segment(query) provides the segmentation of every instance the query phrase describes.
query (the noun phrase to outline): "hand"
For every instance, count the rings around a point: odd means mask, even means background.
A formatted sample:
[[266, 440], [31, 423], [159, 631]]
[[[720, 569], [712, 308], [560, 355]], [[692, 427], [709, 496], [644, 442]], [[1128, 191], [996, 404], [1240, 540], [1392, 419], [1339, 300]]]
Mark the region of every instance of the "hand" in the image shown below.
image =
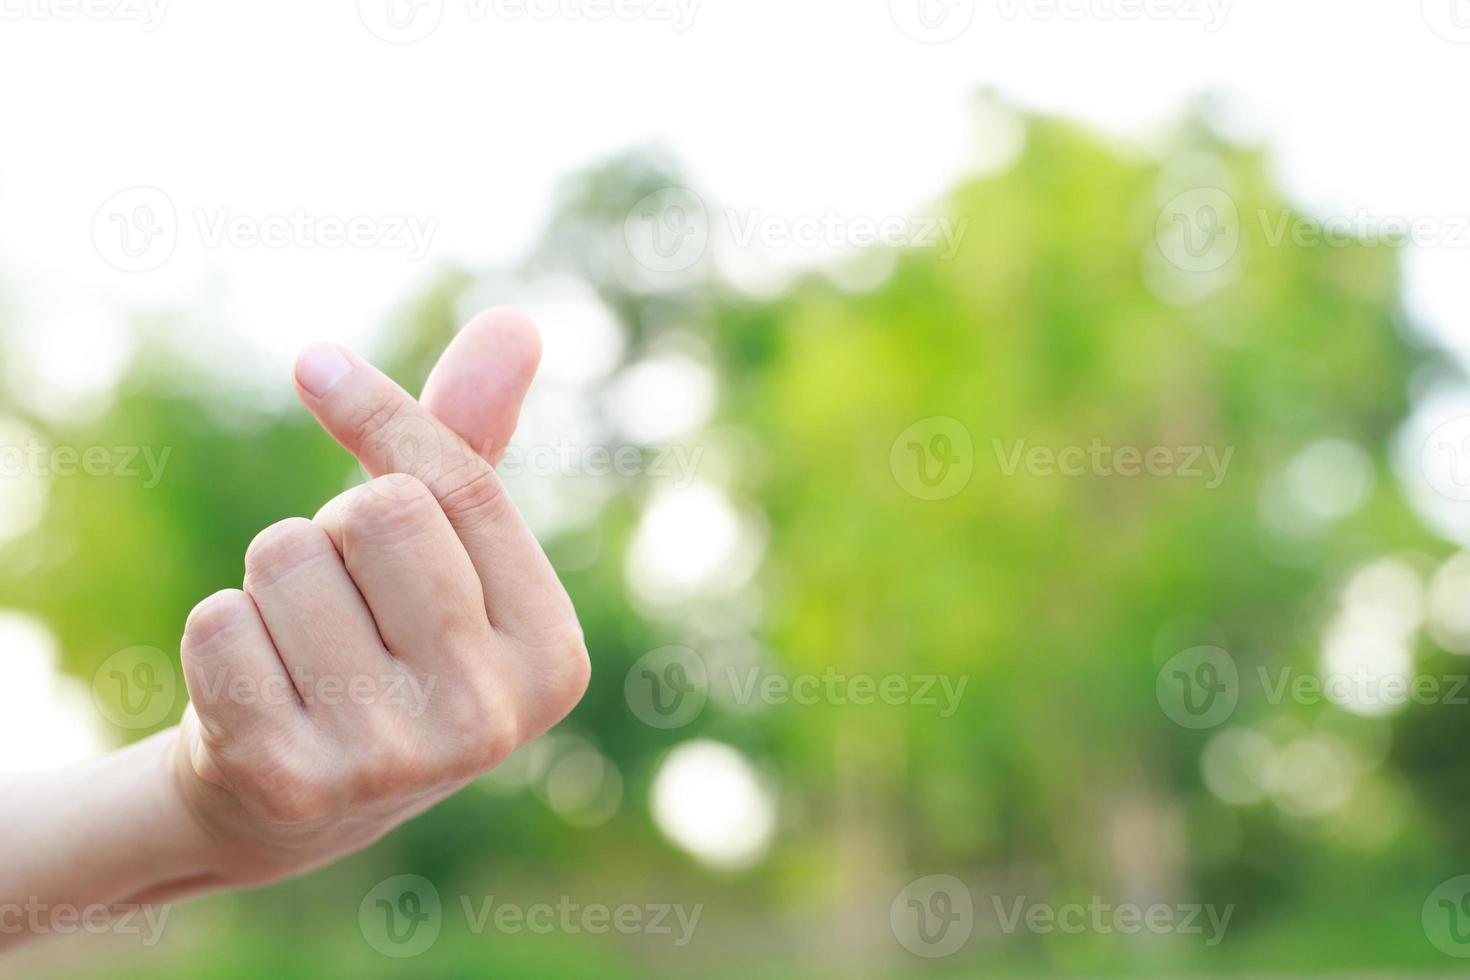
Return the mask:
[[362, 846], [456, 790], [564, 717], [585, 691], [590, 667], [575, 612], [546, 557], [506, 495], [490, 464], [504, 448], [540, 352], [535, 329], [515, 313], [485, 313], [460, 334], [432, 376], [422, 406], [375, 368], [329, 344], [303, 351], [295, 371], [300, 396], [324, 428], [377, 478], [328, 502], [313, 520], [289, 519], [260, 532], [245, 555], [244, 589], [222, 591], [200, 603], [188, 618], [180, 651], [191, 704], [180, 727], [175, 762], [182, 797], [207, 843], [213, 880], [226, 884], [259, 883], [310, 869]]

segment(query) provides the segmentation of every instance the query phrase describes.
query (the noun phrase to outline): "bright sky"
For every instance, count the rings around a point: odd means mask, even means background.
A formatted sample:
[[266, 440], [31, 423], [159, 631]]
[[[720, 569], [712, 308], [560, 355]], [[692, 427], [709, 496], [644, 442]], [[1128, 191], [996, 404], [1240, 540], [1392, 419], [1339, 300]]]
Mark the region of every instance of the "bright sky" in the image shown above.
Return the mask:
[[[1229, 93], [1241, 133], [1266, 139], [1295, 198], [1327, 215], [1470, 216], [1470, 129], [1463, 124], [1470, 71], [1470, 3], [1465, 0], [620, 0], [348, 0], [327, 4], [266, 0], [246, 5], [152, 0], [0, 0], [0, 67], [6, 152], [0, 156], [0, 272], [7, 318], [32, 340], [33, 360], [50, 376], [102, 374], [126, 309], [185, 306], [204, 317], [201, 356], [283, 372], [295, 348], [317, 336], [359, 342], [444, 262], [511, 262], [538, 233], [558, 177], [631, 145], [662, 142], [687, 162], [696, 185], [723, 204], [791, 216], [839, 213], [880, 217], [914, 211], [985, 154], [976, 144], [968, 100], [983, 85], [1027, 106], [1073, 114], [1138, 139], [1205, 90]], [[212, 237], [234, 216], [250, 227], [300, 211], [309, 219], [367, 217], [416, 221], [422, 234], [397, 233], [394, 247], [276, 247]], [[118, 191], [154, 187], [177, 216], [176, 246], [159, 268], [129, 274], [107, 263], [93, 239], [111, 234]], [[1465, 241], [1416, 262], [1415, 306], [1447, 333], [1464, 330], [1470, 303]], [[148, 190], [122, 203], [158, 203]], [[237, 356], [232, 335], [257, 357]]]

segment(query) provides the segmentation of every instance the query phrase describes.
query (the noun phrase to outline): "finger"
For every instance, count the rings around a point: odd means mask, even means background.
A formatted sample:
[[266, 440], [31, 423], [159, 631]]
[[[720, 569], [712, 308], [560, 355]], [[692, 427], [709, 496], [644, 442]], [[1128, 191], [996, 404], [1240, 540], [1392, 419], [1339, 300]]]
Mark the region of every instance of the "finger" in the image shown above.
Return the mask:
[[327, 535], [309, 520], [294, 518], [274, 524], [257, 535], [246, 553], [245, 592], [254, 600], [264, 624], [308, 712], [314, 716], [339, 714], [365, 681], [377, 681], [398, 669], [382, 643], [372, 616]]
[[[547, 630], [564, 632], [576, 623], [570, 601], [536, 540], [507, 497], [495, 471], [460, 438], [378, 370], [361, 359], [330, 344], [308, 346], [296, 362], [296, 381], [300, 397], [330, 435], [356, 456], [370, 475], [407, 474], [428, 487], [463, 543], [482, 585], [486, 610], [492, 624], [528, 640], [546, 639]], [[379, 487], [390, 493], [394, 485], [391, 481]]]
[[[389, 653], [413, 667], [419, 676], [436, 676], [449, 668], [461, 676], [483, 664], [493, 638], [478, 577], [463, 545], [426, 486], [413, 479], [413, 490], [400, 483], [387, 492], [369, 483], [331, 500], [313, 520], [336, 545], [348, 572], [368, 606]], [[468, 661], [444, 663], [468, 656]]]
[[522, 313], [498, 307], [479, 314], [457, 334], [441, 356], [426, 383], [419, 403], [493, 465], [499, 462], [515, 430], [522, 404], [540, 361], [542, 341], [532, 321]]
[[260, 731], [283, 727], [282, 715], [296, 716], [302, 709], [300, 698], [250, 597], [240, 590], [223, 590], [198, 603], [188, 616], [180, 648], [184, 679], [201, 728], [215, 746], [256, 739]]

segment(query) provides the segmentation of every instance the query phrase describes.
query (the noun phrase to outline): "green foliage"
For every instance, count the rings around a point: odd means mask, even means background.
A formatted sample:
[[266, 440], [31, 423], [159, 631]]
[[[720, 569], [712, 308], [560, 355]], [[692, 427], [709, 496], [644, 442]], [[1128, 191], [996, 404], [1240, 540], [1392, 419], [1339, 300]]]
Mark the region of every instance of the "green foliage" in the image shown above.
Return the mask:
[[[1355, 851], [1329, 825], [1221, 803], [1200, 784], [1199, 756], [1211, 734], [1176, 727], [1156, 703], [1155, 674], [1168, 656], [1201, 643], [1229, 648], [1244, 670], [1313, 667], [1323, 593], [1352, 568], [1393, 551], [1441, 551], [1409, 514], [1389, 474], [1384, 448], [1405, 413], [1408, 375], [1423, 358], [1397, 332], [1397, 270], [1391, 251], [1273, 244], [1257, 215], [1289, 214], [1259, 156], [1190, 127], [1162, 162], [1051, 119], [1029, 119], [1025, 150], [1011, 169], [955, 187], [943, 210], [969, 220], [957, 255], [903, 251], [880, 288], [852, 294], [816, 272], [771, 301], [739, 294], [709, 273], [665, 291], [626, 281], [614, 261], [631, 204], [680, 178], [665, 162], [639, 154], [574, 179], [525, 274], [567, 273], [590, 281], [627, 327], [631, 361], [675, 329], [703, 334], [721, 379], [720, 432], [741, 434], [722, 477], [736, 502], [759, 508], [769, 526], [758, 638], [784, 673], [943, 675], [967, 683], [959, 710], [825, 704], [738, 715], [713, 707], [691, 728], [669, 734], [640, 726], [623, 703], [623, 674], [641, 654], [665, 642], [700, 643], [699, 608], [684, 620], [646, 621], [626, 601], [622, 556], [649, 487], [621, 486], [594, 524], [546, 542], [551, 555], [597, 553], [565, 570], [594, 654], [594, 688], [567, 725], [605, 750], [627, 781], [622, 811], [595, 831], [568, 827], [532, 794], [465, 793], [338, 869], [251, 896], [177, 911], [215, 925], [218, 959], [176, 953], [135, 976], [406, 976], [360, 942], [355, 903], [376, 878], [410, 869], [449, 887], [495, 893], [506, 876], [557, 889], [650, 890], [708, 901], [707, 930], [688, 950], [655, 952], [587, 938], [450, 936], [412, 969], [415, 977], [783, 974], [760, 950], [791, 950], [792, 976], [907, 972], [885, 928], [894, 881], [940, 869], [1055, 899], [1125, 893], [1142, 879], [1172, 898], [1238, 904], [1237, 930], [1219, 951], [1180, 941], [1155, 949], [1120, 937], [1027, 937], [972, 944], [951, 970], [1149, 973], [1439, 965], [1417, 922], [1421, 897], [1470, 858], [1464, 819], [1458, 759], [1443, 750], [1470, 735], [1454, 707], [1414, 707], [1395, 723], [1407, 742], [1372, 779], [1411, 792], [1408, 826], [1392, 838]], [[153, 490], [122, 481], [57, 480], [45, 522], [0, 568], [5, 604], [38, 612], [63, 640], [67, 668], [85, 679], [113, 650], [145, 642], [173, 652], [189, 607], [214, 589], [238, 584], [240, 555], [256, 530], [289, 514], [309, 514], [353, 476], [352, 464], [296, 409], [260, 416], [203, 387], [183, 388], [152, 354], [134, 367], [96, 430], [51, 433], [56, 443], [171, 446], [168, 476]], [[778, 848], [762, 868], [737, 880], [700, 871], [657, 836], [645, 803], [652, 771], [666, 748], [697, 734], [725, 739], [775, 766], [784, 811]], [[1261, 523], [1264, 482], [1304, 446], [1329, 437], [1367, 448], [1379, 477], [1368, 504], [1321, 535], [1286, 540]], [[1161, 202], [1181, 190], [1178, 161], [1206, 157], [1242, 214], [1240, 255], [1219, 282], [1184, 304], [1159, 297], [1199, 284], [1159, 263], [1153, 230]], [[1222, 480], [1005, 472], [1016, 446], [1209, 447], [1232, 456]], [[948, 500], [918, 500], [894, 477], [891, 446], [916, 421], [955, 418], [973, 438], [972, 479]], [[393, 330], [386, 360], [413, 389], [449, 337], [476, 272], [448, 274]], [[1236, 722], [1315, 724], [1336, 708], [1279, 709], [1246, 696]], [[1334, 720], [1354, 740], [1378, 731], [1347, 716]]]

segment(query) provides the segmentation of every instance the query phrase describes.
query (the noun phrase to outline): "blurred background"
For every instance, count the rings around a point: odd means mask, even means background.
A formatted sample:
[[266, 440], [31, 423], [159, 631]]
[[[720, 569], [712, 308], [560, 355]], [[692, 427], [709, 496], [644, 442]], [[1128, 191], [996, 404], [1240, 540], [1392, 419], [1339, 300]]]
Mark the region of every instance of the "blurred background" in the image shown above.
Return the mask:
[[0, 6], [0, 546], [0, 771], [37, 770], [98, 754], [173, 724], [184, 707], [177, 641], [193, 603], [240, 580], [243, 550], [261, 527], [316, 507], [362, 476], [294, 401], [290, 358], [311, 339], [354, 344], [414, 391], [458, 326], [490, 304], [525, 307], [543, 328], [547, 355], [502, 474], [577, 601], [595, 667], [591, 691], [567, 721], [473, 786], [354, 858], [300, 880], [173, 907], [159, 929], [57, 938], [0, 959], [0, 975], [33, 978], [1336, 976], [1461, 974], [1470, 945], [1470, 498], [1470, 194], [1462, 100], [1470, 74], [1470, 9], [1460, 0], [1271, 4], [1261, 0], [818, 0], [800, 5], [716, 0], [348, 0], [327, 5], [18, 0]]

